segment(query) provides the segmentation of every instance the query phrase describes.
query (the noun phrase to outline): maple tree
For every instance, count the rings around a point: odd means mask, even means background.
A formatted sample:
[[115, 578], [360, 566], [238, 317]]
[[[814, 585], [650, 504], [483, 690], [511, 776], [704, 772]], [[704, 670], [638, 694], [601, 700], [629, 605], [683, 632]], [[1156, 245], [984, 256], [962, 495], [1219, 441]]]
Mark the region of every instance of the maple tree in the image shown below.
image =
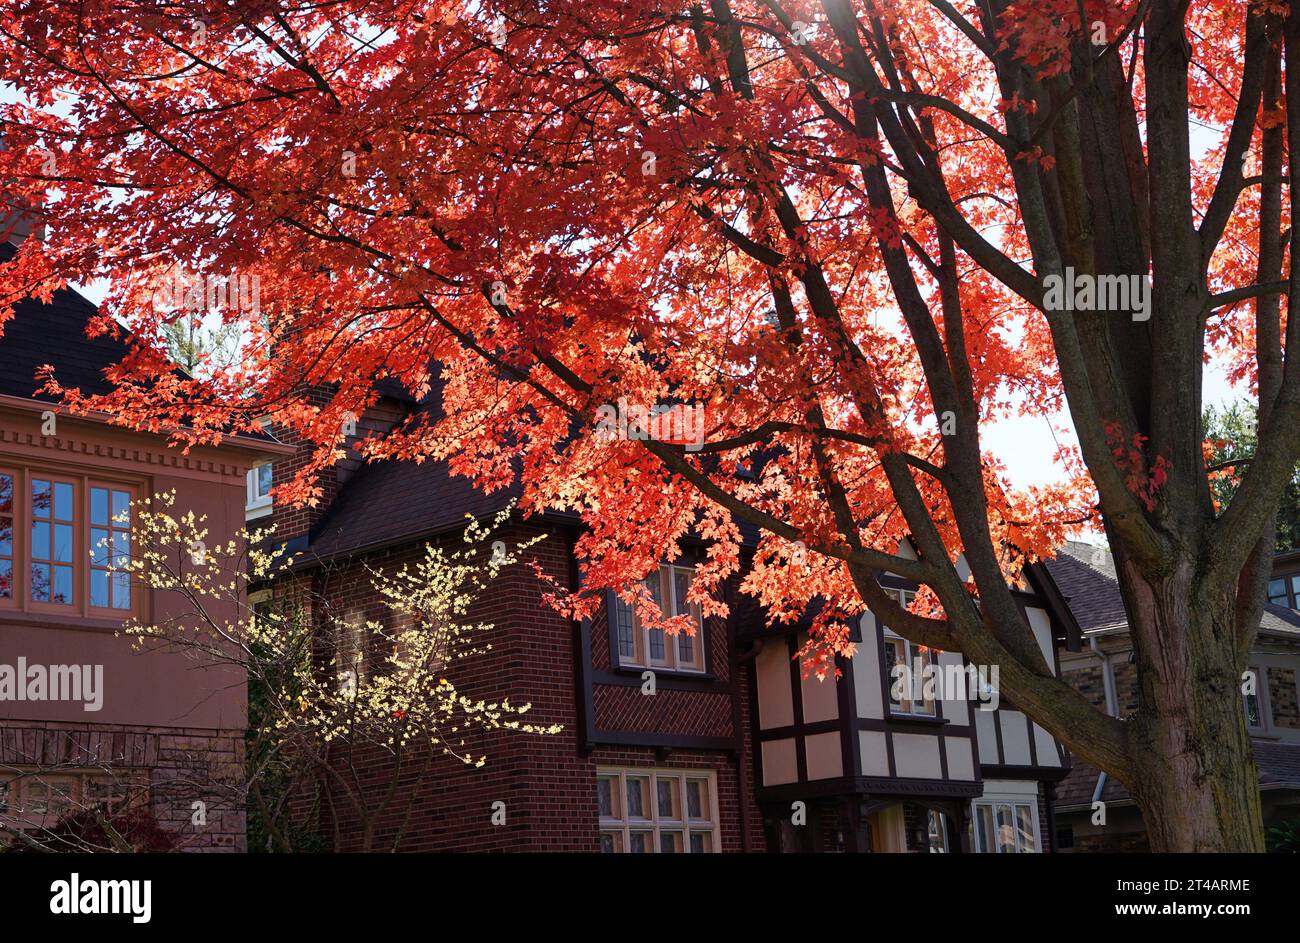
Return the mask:
[[[89, 2], [5, 0], [0, 6], [0, 73], [19, 99], [4, 106], [0, 178], [10, 205], [37, 208], [47, 229], [0, 272], [3, 299], [46, 294], [63, 281], [111, 280], [96, 330], [131, 329], [132, 347], [106, 396], [46, 384], [74, 409], [103, 409], [121, 422], [199, 442], [267, 415], [318, 444], [317, 466], [339, 456], [344, 421], [374, 400], [381, 376], [423, 396], [436, 383], [443, 409], [360, 445], [369, 458], [443, 458], [487, 489], [521, 480], [523, 509], [568, 508], [583, 512], [584, 586], [626, 592], [692, 528], [710, 541], [691, 593], [707, 613], [725, 613], [718, 586], [739, 568], [742, 523], [764, 535], [742, 585], [782, 620], [820, 601], [807, 660], [818, 671], [851, 647], [843, 624], [869, 606], [904, 637], [1000, 666], [1003, 693], [1079, 755], [1121, 779], [1141, 806], [1155, 850], [1263, 850], [1258, 785], [1238, 689], [1261, 610], [1277, 502], [1300, 452], [1300, 365], [1292, 362], [1290, 186], [1300, 92], [1295, 1], [709, 0], [692, 5], [570, 2]], [[1023, 567], [1093, 520], [1109, 538], [1137, 654], [1140, 711], [1126, 722], [1105, 716], [1051, 672], [1008, 586]], [[180, 265], [201, 278], [253, 279], [255, 304], [217, 305], [221, 320], [241, 327], [248, 357], [196, 380], [168, 370], [166, 326], [188, 316], [171, 291]], [[1229, 505], [1216, 510], [1209, 493], [1201, 415], [1202, 362], [1213, 352], [1258, 392], [1259, 443]], [[1079, 443], [1059, 450], [1063, 481], [1017, 490], [980, 433], [1003, 416], [1049, 412], [1067, 406]], [[593, 417], [617, 403], [702, 405], [706, 419], [702, 443], [598, 436]], [[1049, 304], [1044, 279], [1065, 275], [1150, 277], [1148, 316]], [[928, 590], [905, 612], [875, 582], [882, 570], [915, 580]], [[277, 490], [280, 501], [315, 501], [310, 469]], [[312, 407], [302, 391], [330, 383], [329, 404]], [[589, 612], [600, 599], [590, 592], [564, 603]]]

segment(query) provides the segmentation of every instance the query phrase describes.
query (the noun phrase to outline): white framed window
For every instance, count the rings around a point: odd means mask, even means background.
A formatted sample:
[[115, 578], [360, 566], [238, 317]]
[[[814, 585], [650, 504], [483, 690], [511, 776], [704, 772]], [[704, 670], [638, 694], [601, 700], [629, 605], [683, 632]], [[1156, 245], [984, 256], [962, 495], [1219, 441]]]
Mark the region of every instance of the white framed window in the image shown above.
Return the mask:
[[273, 482], [273, 464], [267, 461], [250, 469], [247, 474], [246, 518], [256, 517], [270, 512], [272, 503], [270, 493]]
[[649, 629], [643, 626], [633, 607], [614, 594], [611, 615], [613, 622], [618, 665], [626, 667], [660, 668], [685, 672], [704, 672], [704, 639], [702, 615], [699, 605], [686, 601], [694, 571], [688, 567], [664, 565], [645, 579], [644, 584], [653, 601], [665, 616], [689, 615], [695, 629], [694, 634], [679, 632], [674, 638], [661, 629]]
[[[888, 701], [891, 713], [929, 717], [937, 716], [934, 698], [925, 691], [923, 670], [936, 663], [936, 652], [927, 646], [916, 645], [898, 635], [882, 623], [883, 652]], [[885, 590], [904, 607], [909, 606], [917, 594], [910, 590]], [[902, 676], [900, 685], [893, 669], [898, 665], [906, 666], [909, 672]]]
[[711, 853], [719, 850], [716, 778], [712, 771], [635, 768], [599, 768], [597, 772], [597, 792], [601, 853]]
[[1266, 689], [1267, 691], [1267, 670], [1260, 666], [1250, 666], [1243, 681], [1250, 681], [1253, 691], [1248, 693], [1243, 683], [1243, 705], [1249, 730], [1253, 732], [1262, 732], [1268, 728]]
[[970, 827], [972, 850], [979, 853], [1038, 853], [1038, 826], [1037, 803], [1029, 799], [1008, 797], [976, 800], [972, 803], [972, 819]]

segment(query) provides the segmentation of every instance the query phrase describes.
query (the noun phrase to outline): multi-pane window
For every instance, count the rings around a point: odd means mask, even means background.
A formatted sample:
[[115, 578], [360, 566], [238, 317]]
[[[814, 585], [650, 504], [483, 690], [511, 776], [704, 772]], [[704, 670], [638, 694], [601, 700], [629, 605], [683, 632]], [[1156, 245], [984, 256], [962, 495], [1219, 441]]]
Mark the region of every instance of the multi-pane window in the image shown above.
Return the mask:
[[709, 853], [718, 849], [715, 779], [711, 772], [680, 770], [602, 769], [597, 772], [597, 791], [601, 852], [612, 853]]
[[126, 568], [130, 561], [131, 494], [126, 490], [105, 486], [93, 485], [90, 489], [90, 605], [98, 608], [131, 609], [130, 573]]
[[49, 478], [32, 477], [30, 484], [30, 597], [33, 602], [72, 606], [76, 602], [74, 557], [75, 537], [75, 489], [73, 483]]
[[1035, 804], [1031, 801], [1011, 800], [974, 801], [971, 828], [973, 833], [972, 847], [977, 853], [1033, 853], [1037, 851], [1037, 813]]
[[619, 665], [699, 672], [704, 671], [702, 620], [700, 606], [687, 601], [694, 570], [686, 567], [664, 565], [645, 579], [644, 585], [652, 601], [665, 616], [688, 616], [695, 629], [693, 636], [682, 631], [673, 636], [661, 629], [653, 629], [643, 626], [633, 607], [614, 595], [611, 615], [614, 622]]
[[0, 470], [0, 606], [84, 616], [119, 618], [136, 610], [138, 591], [133, 587], [129, 566], [131, 558], [131, 505], [137, 490], [129, 484], [93, 480], [87, 477], [18, 467]]
[[14, 596], [14, 523], [15, 519], [14, 494], [15, 479], [13, 475], [8, 473], [0, 473], [0, 600], [11, 600]]
[[[119, 811], [131, 800], [132, 794], [143, 795], [140, 786], [129, 773], [106, 775], [102, 772], [61, 772], [57, 774], [14, 771], [14, 775], [0, 782], [0, 815], [7, 824], [20, 829], [51, 828], [61, 819], [92, 808], [99, 808], [112, 813]], [[6, 835], [0, 830], [0, 846]]]
[[[926, 688], [924, 673], [926, 667], [935, 664], [935, 651], [927, 646], [915, 645], [899, 636], [887, 627], [883, 627], [883, 651], [886, 673], [886, 683], [891, 712], [934, 717], [936, 712], [932, 691]], [[915, 597], [915, 593], [909, 590], [893, 590], [888, 592], [896, 598], [902, 606], [907, 607]], [[896, 666], [905, 666], [906, 671], [895, 671]]]

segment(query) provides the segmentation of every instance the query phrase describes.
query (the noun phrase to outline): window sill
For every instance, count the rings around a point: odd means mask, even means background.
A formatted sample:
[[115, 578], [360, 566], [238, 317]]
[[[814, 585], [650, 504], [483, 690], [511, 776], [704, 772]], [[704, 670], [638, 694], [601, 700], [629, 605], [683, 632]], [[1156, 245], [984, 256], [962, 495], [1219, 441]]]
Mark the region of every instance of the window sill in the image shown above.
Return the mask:
[[897, 721], [917, 723], [929, 725], [940, 726], [951, 723], [948, 719], [935, 716], [912, 714], [890, 710], [888, 719], [892, 721]]
[[245, 521], [254, 520], [271, 514], [273, 509], [272, 501], [267, 500], [256, 504], [246, 505], [245, 510]]
[[612, 674], [633, 678], [639, 678], [647, 671], [653, 672], [656, 677], [670, 677], [675, 679], [709, 681], [716, 681], [717, 677], [711, 672], [683, 670], [661, 666], [616, 665], [612, 669]]
[[120, 619], [89, 617], [74, 613], [63, 615], [52, 612], [37, 612], [14, 609], [0, 609], [0, 625], [19, 625], [37, 628], [66, 629], [100, 632], [116, 632], [121, 630], [124, 621], [133, 616], [135, 612], [124, 612]]

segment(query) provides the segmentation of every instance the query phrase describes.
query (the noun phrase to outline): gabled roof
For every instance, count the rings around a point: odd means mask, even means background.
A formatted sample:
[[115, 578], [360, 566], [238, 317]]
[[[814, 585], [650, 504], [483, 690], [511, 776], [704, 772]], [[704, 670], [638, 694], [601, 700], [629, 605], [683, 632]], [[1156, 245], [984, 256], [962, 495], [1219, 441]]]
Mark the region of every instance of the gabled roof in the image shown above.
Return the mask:
[[476, 489], [468, 477], [453, 476], [446, 462], [430, 460], [423, 462], [389, 460], [363, 464], [345, 483], [326, 514], [313, 529], [305, 562], [423, 538], [464, 525], [468, 516], [479, 518], [501, 511], [518, 493], [516, 488], [501, 489], [488, 495]]
[[[55, 376], [62, 385], [79, 387], [87, 393], [100, 394], [110, 392], [111, 386], [103, 371], [120, 361], [128, 350], [123, 340], [103, 336], [89, 339], [85, 332], [88, 320], [97, 314], [97, 307], [72, 289], [62, 289], [55, 292], [49, 304], [27, 298], [15, 305], [14, 316], [0, 330], [0, 395], [54, 402], [53, 398], [38, 391], [37, 371], [46, 363], [55, 367]], [[0, 264], [9, 261], [17, 250], [10, 242], [0, 242]]]
[[[53, 366], [55, 379], [64, 387], [78, 388], [87, 395], [108, 394], [115, 388], [104, 372], [120, 362], [128, 354], [127, 331], [117, 338], [103, 335], [92, 338], [85, 333], [89, 320], [98, 314], [98, 307], [71, 288], [55, 291], [48, 303], [29, 298], [19, 301], [14, 307], [14, 316], [0, 328], [0, 395], [55, 404], [60, 400], [41, 391], [37, 373], [45, 365]], [[226, 441], [278, 452], [285, 448], [265, 431], [226, 436]], [[17, 250], [11, 242], [0, 242], [0, 264], [8, 262]]]

